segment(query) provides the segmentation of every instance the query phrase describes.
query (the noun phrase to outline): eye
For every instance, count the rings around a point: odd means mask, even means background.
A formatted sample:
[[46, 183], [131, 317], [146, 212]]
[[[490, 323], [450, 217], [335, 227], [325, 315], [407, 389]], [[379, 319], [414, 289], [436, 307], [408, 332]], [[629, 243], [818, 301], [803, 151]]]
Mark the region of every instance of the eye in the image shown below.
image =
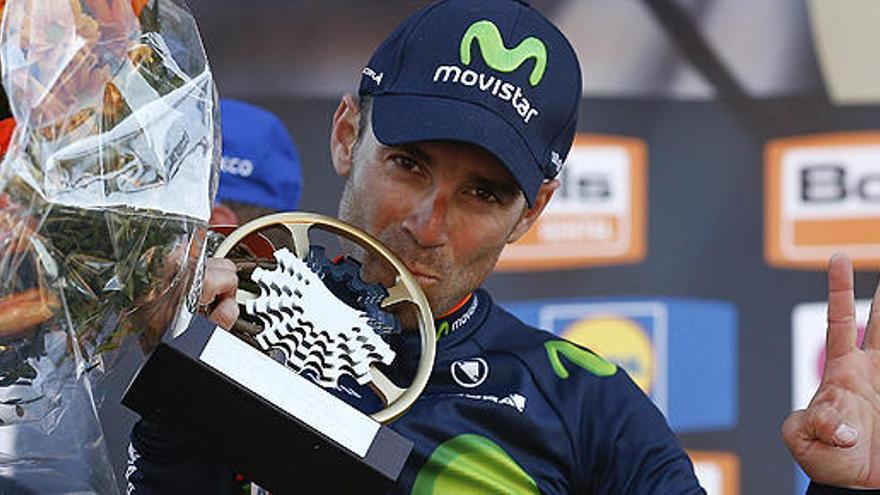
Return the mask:
[[407, 155], [395, 154], [390, 157], [390, 159], [394, 164], [394, 165], [403, 170], [415, 174], [421, 174], [424, 170], [418, 161]]
[[501, 202], [499, 196], [490, 190], [483, 188], [477, 187], [472, 190], [471, 194], [479, 200], [485, 203], [490, 204], [497, 204]]

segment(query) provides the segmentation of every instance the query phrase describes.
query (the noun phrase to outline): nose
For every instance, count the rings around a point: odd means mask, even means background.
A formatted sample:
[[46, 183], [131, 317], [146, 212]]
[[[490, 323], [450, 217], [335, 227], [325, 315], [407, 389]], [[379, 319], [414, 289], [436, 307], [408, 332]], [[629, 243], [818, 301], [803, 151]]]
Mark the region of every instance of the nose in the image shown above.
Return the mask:
[[438, 191], [434, 191], [418, 202], [404, 219], [402, 227], [414, 240], [419, 246], [427, 248], [443, 246], [448, 240], [447, 222], [448, 210], [448, 199]]

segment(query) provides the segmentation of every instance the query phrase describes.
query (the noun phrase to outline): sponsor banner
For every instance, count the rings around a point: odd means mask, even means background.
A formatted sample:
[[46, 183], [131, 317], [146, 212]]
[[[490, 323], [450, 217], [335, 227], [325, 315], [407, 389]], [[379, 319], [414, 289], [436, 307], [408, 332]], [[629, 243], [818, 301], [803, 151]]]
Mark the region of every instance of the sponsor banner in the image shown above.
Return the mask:
[[[792, 317], [792, 409], [801, 409], [806, 408], [820, 384], [826, 356], [827, 302], [816, 302], [799, 304], [793, 309]], [[856, 319], [858, 326], [858, 341], [860, 345], [864, 334], [870, 309], [870, 300], [856, 300]], [[795, 465], [795, 493], [800, 494], [805, 493], [809, 480], [799, 467]]]
[[[792, 312], [792, 409], [804, 409], [809, 403], [819, 386], [824, 368], [826, 352], [825, 347], [827, 320], [827, 302], [822, 302], [798, 304]], [[863, 337], [870, 309], [870, 300], [856, 300], [856, 319], [859, 330], [859, 344]]]
[[634, 263], [643, 260], [646, 254], [646, 242], [647, 152], [645, 143], [639, 139], [614, 136], [579, 134], [576, 139], [563, 168], [558, 177], [561, 185], [541, 216], [521, 240], [506, 247], [497, 265], [499, 270], [539, 270], [601, 265]]
[[870, 270], [880, 268], [880, 132], [852, 132], [779, 139], [768, 142], [765, 148], [765, 257], [768, 264], [780, 267], [806, 269], [825, 269], [831, 253], [843, 250], [852, 256], [856, 268]]
[[694, 465], [694, 471], [701, 485], [705, 490], [707, 495], [739, 495], [740, 491], [739, 484], [740, 472], [739, 459], [736, 454], [728, 452], [716, 452], [688, 450], [688, 454]]
[[735, 306], [727, 302], [683, 299], [603, 299], [565, 299], [508, 303], [502, 305], [526, 323], [552, 332], [591, 349], [623, 368], [650, 397], [667, 418], [671, 427], [677, 432], [729, 429], [735, 427], [737, 420], [737, 317]]

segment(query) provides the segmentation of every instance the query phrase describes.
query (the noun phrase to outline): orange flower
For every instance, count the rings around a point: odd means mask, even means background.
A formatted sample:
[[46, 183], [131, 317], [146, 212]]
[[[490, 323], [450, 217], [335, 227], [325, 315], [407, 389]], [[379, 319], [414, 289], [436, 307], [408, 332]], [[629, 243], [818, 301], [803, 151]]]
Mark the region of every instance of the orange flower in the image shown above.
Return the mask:
[[58, 299], [53, 295], [40, 289], [35, 288], [9, 295], [0, 299], [0, 337], [5, 338], [15, 337], [37, 325], [51, 318], [60, 305]]
[[[13, 75], [14, 85], [13, 99], [28, 101], [19, 97], [25, 93], [43, 96], [31, 110], [31, 125], [37, 128], [43, 139], [51, 141], [66, 135], [87, 122], [93, 126], [77, 134], [81, 137], [99, 131], [98, 121], [92, 118], [107, 101], [107, 95], [117, 89], [108, 87], [115, 64], [121, 64], [136, 43], [140, 33], [139, 23], [135, 15], [139, 6], [123, 0], [53, 0], [45, 3], [32, 4], [21, 28], [21, 42], [29, 61], [37, 69], [23, 70]], [[72, 56], [68, 50], [74, 46], [64, 47], [75, 40], [70, 36], [74, 33], [79, 41], [84, 42]], [[103, 113], [118, 111], [122, 107], [112, 98], [114, 105], [103, 109]], [[58, 33], [62, 33], [62, 39], [58, 40]], [[72, 18], [74, 26], [69, 25]]]
[[[140, 17], [141, 13], [143, 9], [150, 0], [131, 0], [132, 9], [137, 17]], [[5, 0], [0, 0], [1, 1], [5, 2]]]
[[8, 194], [4, 193], [0, 198], [0, 204], [4, 205], [0, 211], [0, 259], [20, 254], [26, 251], [30, 245], [31, 240], [34, 235], [34, 231], [31, 227], [31, 219], [26, 216], [21, 206], [10, 201]]
[[[88, 8], [101, 29], [101, 42], [105, 43], [116, 40], [131, 40], [125, 43], [126, 47], [139, 34], [138, 30], [139, 26], [136, 18], [130, 4], [124, 0], [81, 0], [84, 7]], [[115, 52], [125, 50], [114, 49]]]

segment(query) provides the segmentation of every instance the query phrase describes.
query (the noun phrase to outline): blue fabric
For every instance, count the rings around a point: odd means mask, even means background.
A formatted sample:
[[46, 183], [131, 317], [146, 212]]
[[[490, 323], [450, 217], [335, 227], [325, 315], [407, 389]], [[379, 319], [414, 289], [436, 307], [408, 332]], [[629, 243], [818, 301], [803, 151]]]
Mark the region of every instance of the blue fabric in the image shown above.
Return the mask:
[[880, 490], [856, 489], [849, 489], [847, 488], [830, 486], [812, 482], [809, 486], [806, 495], [875, 495], [880, 494]]
[[570, 149], [576, 129], [581, 91], [581, 71], [574, 50], [560, 31], [537, 11], [523, 3], [510, 0], [445, 0], [412, 14], [384, 41], [364, 68], [359, 91], [374, 98], [372, 121], [374, 133], [381, 143], [393, 145], [426, 140], [460, 140], [482, 146], [504, 163], [518, 182], [531, 205], [542, 182], [557, 175]]
[[222, 157], [220, 178], [216, 202], [233, 201], [284, 211], [294, 210], [297, 206], [302, 188], [301, 165], [297, 150], [283, 123], [273, 113], [243, 102], [221, 98], [220, 105], [222, 132]]
[[[434, 369], [428, 385], [411, 410], [389, 426], [414, 442], [414, 450], [391, 494], [431, 493], [453, 485], [467, 493], [529, 493], [507, 485], [487, 487], [486, 482], [510, 483], [514, 480], [532, 483], [539, 493], [551, 494], [704, 494], [694, 475], [692, 465], [658, 410], [622, 370], [608, 376], [599, 376], [562, 357], [568, 376], [562, 379], [552, 365], [544, 343], [560, 339], [547, 332], [528, 327], [494, 304], [486, 291], [479, 290], [468, 304], [436, 325], [440, 336]], [[181, 489], [191, 483], [206, 486], [221, 479], [232, 486], [232, 470], [222, 474], [214, 463], [189, 458], [184, 447], [161, 439], [155, 430], [150, 438], [137, 428], [132, 435], [135, 451], [129, 478], [135, 495], [158, 493], [158, 480], [180, 480]], [[406, 350], [417, 346], [417, 335], [406, 333], [389, 340], [400, 356], [386, 374], [401, 386], [414, 367], [417, 355]], [[166, 484], [162, 488], [173, 491], [179, 487]]]

